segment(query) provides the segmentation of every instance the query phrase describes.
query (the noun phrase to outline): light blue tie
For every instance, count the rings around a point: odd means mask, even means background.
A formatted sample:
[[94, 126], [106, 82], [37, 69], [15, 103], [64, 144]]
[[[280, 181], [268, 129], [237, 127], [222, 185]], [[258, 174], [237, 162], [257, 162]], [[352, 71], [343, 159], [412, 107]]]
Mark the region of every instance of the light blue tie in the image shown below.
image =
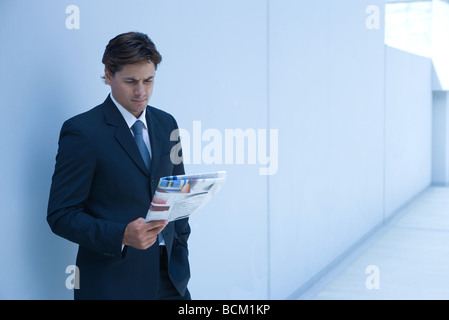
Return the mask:
[[135, 140], [141, 155], [143, 159], [148, 170], [150, 170], [151, 157], [148, 149], [144, 141], [142, 127], [143, 129], [143, 122], [139, 120], [137, 120], [132, 127], [132, 130], [134, 134], [134, 138]]
[[[148, 149], [143, 139], [143, 132], [142, 130], [143, 126], [143, 122], [139, 120], [137, 120], [134, 124], [131, 129], [132, 129], [136, 143], [143, 159], [149, 171], [150, 171], [151, 157]], [[162, 233], [159, 233], [158, 236], [159, 244], [161, 245], [165, 245], [165, 242]]]

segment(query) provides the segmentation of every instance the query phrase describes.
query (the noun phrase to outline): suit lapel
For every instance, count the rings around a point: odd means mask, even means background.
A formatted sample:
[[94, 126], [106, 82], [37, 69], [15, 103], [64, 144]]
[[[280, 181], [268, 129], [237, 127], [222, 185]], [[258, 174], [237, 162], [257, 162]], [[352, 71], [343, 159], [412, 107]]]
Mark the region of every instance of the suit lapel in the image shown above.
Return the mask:
[[159, 165], [161, 153], [162, 141], [160, 134], [161, 130], [158, 123], [154, 119], [151, 113], [151, 109], [147, 108], [146, 114], [146, 118], [150, 139], [151, 148], [152, 152], [151, 169], [151, 176], [154, 176]]
[[115, 105], [110, 97], [108, 96], [103, 105], [104, 106], [103, 111], [104, 109], [105, 119], [107, 124], [117, 127], [115, 138], [121, 146], [126, 152], [135, 164], [147, 175], [149, 175], [148, 169], [147, 169], [134, 139], [126, 122]]

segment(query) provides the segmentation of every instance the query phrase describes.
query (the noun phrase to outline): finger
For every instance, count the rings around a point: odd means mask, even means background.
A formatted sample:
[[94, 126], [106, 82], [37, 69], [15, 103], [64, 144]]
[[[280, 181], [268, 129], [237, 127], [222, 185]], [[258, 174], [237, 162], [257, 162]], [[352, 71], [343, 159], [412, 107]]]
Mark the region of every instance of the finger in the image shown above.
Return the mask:
[[137, 230], [141, 229], [145, 229], [145, 219], [141, 218], [139, 218], [135, 220], [130, 223], [131, 226]]
[[150, 247], [155, 243], [157, 239], [157, 235], [155, 236], [149, 237], [146, 242], [144, 246], [145, 246], [145, 250], [146, 249]]
[[157, 228], [153, 228], [147, 231], [147, 233], [146, 233], [148, 238], [153, 237], [157, 237], [157, 235], [165, 228], [163, 227], [159, 227]]
[[145, 224], [146, 228], [148, 230], [159, 228], [164, 228], [168, 223], [168, 221], [166, 220], [160, 220], [156, 221], [152, 221]]

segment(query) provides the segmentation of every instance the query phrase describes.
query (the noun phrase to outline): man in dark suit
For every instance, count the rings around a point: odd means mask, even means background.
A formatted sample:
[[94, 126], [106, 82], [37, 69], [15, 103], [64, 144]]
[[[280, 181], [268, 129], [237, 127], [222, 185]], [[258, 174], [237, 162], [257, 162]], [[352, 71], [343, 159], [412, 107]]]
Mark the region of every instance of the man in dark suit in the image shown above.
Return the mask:
[[76, 262], [79, 272], [79, 289], [75, 289], [75, 299], [191, 299], [187, 285], [190, 275], [187, 242], [190, 232], [188, 218], [169, 223], [162, 221], [145, 222], [145, 217], [160, 177], [184, 174], [183, 164], [174, 164], [170, 159], [170, 150], [180, 141], [172, 141], [171, 133], [178, 128], [176, 121], [170, 114], [147, 105], [152, 93], [156, 68], [162, 59], [153, 42], [143, 33], [132, 32], [119, 35], [110, 41], [102, 58], [105, 65], [105, 82], [111, 86], [111, 93], [104, 102], [91, 110], [67, 120], [62, 127], [59, 140], [59, 146], [49, 199], [47, 220], [53, 232], [79, 245]]

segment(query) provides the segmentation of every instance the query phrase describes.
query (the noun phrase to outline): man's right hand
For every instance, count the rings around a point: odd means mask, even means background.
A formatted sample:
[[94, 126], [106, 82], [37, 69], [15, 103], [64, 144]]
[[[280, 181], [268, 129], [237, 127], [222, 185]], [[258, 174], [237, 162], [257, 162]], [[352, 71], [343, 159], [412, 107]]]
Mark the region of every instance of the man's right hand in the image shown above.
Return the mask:
[[156, 242], [158, 234], [163, 230], [168, 223], [168, 221], [164, 220], [145, 222], [145, 218], [138, 218], [128, 224], [125, 230], [122, 242], [123, 245], [127, 245], [133, 247], [137, 249], [144, 250], [152, 246]]

